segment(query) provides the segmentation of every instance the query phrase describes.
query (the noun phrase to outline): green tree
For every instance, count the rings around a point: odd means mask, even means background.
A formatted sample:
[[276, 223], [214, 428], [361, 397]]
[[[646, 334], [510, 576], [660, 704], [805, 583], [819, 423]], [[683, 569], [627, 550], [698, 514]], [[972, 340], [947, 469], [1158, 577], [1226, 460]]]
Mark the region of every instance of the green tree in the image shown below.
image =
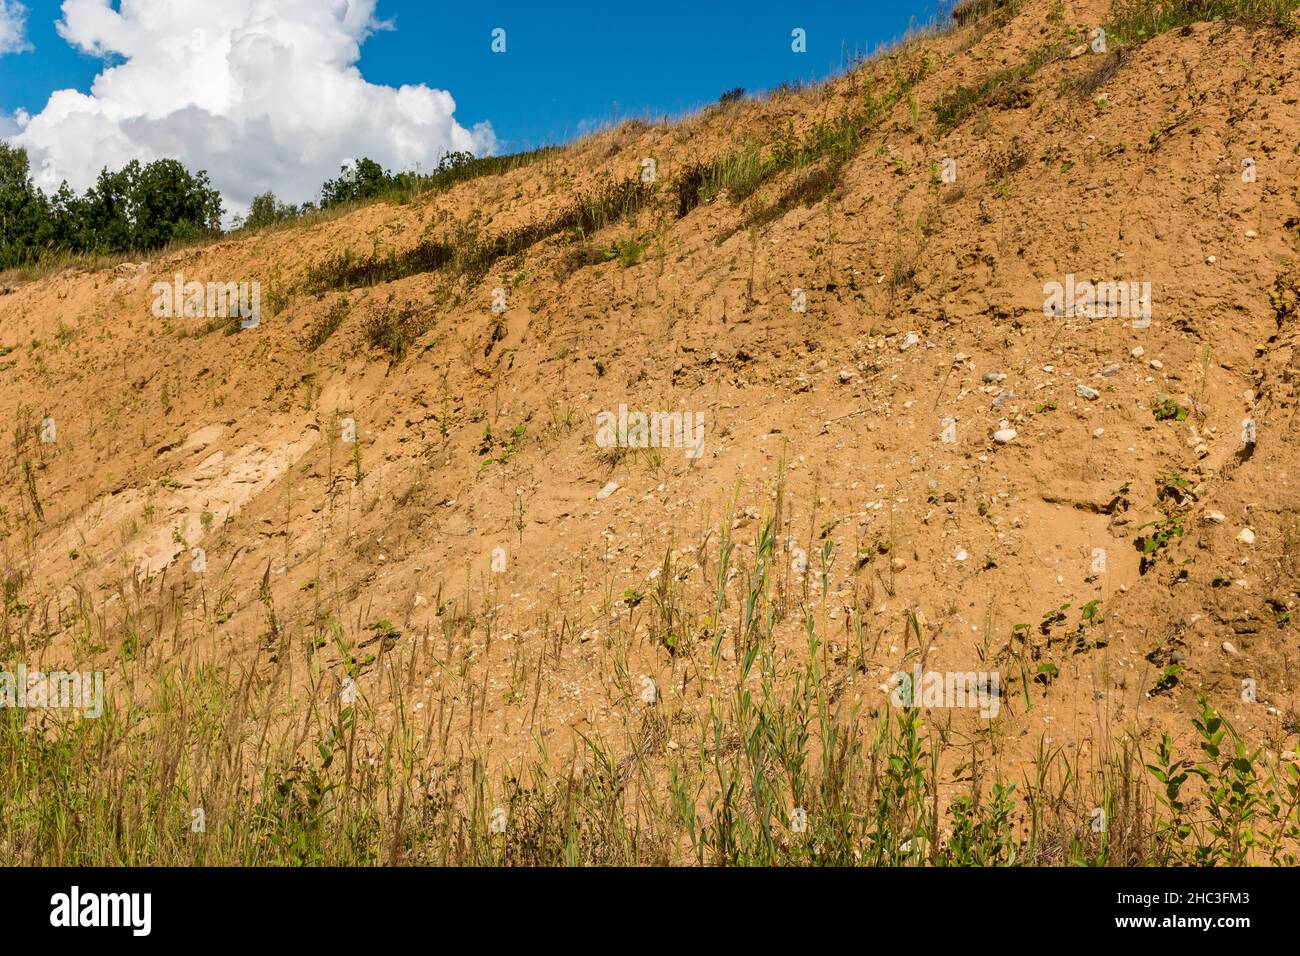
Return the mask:
[[321, 189], [321, 209], [345, 203], [370, 199], [399, 184], [402, 178], [394, 175], [369, 158], [363, 158], [356, 161], [351, 169], [346, 166], [341, 167], [339, 178], [325, 181]]
[[273, 192], [268, 191], [255, 197], [252, 202], [247, 216], [242, 222], [241, 227], [248, 230], [255, 230], [280, 222], [296, 218], [305, 211], [294, 205], [281, 203], [277, 200]]
[[44, 197], [31, 181], [27, 154], [25, 150], [0, 141], [0, 268], [7, 268], [29, 260], [37, 253], [41, 241], [49, 231], [48, 210]]
[[448, 173], [453, 172], [474, 162], [475, 158], [471, 152], [463, 151], [448, 151], [441, 156], [434, 173]]
[[192, 239], [219, 233], [222, 208], [220, 194], [211, 188], [205, 170], [191, 175], [179, 161], [163, 158], [140, 168], [138, 161], [132, 161], [125, 170], [130, 173], [129, 210], [132, 227], [132, 246], [138, 249], [156, 249], [173, 241]]
[[52, 248], [77, 252], [84, 251], [83, 242], [84, 218], [84, 202], [64, 180], [54, 195], [48, 199], [48, 221], [49, 243]]
[[81, 203], [79, 251], [104, 252], [124, 252], [132, 247], [132, 230], [129, 216], [130, 176], [129, 167], [113, 173], [106, 168], [100, 171], [96, 184], [88, 190]]

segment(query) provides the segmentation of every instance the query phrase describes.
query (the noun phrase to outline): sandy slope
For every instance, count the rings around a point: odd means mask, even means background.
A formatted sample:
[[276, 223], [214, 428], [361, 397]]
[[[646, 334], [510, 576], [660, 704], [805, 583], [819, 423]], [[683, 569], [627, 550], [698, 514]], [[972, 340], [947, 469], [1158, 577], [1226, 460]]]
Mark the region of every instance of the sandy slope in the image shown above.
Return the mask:
[[[322, 622], [331, 614], [361, 656], [379, 649], [377, 622], [437, 649], [406, 677], [420, 701], [450, 701], [451, 737], [523, 753], [541, 733], [562, 750], [582, 731], [617, 729], [627, 718], [608, 635], [631, 635], [626, 673], [653, 675], [664, 695], [695, 707], [736, 662], [728, 639], [718, 677], [660, 646], [653, 601], [623, 598], [672, 574], [701, 647], [711, 644], [712, 573], [723, 528], [750, 555], [785, 463], [780, 586], [797, 596], [800, 547], [815, 596], [826, 543], [831, 564], [823, 631], [845, 678], [860, 650], [868, 662], [852, 693], [884, 703], [881, 685], [905, 660], [909, 611], [924, 621], [933, 669], [1012, 671], [1015, 624], [1028, 623], [1033, 659], [1060, 667], [1052, 686], [1033, 684], [1034, 710], [1008, 705], [1002, 716], [1012, 767], [1047, 739], [1083, 749], [1123, 728], [1181, 728], [1203, 693], [1270, 749], [1294, 751], [1300, 722], [1295, 681], [1297, 576], [1295, 311], [1279, 313], [1269, 296], [1300, 248], [1300, 43], [1207, 24], [1149, 42], [1086, 97], [1062, 85], [1095, 72], [1104, 58], [1090, 53], [1044, 66], [1017, 96], [979, 108], [948, 135], [937, 132], [932, 106], [945, 94], [1024, 60], [1047, 39], [1100, 21], [1108, 4], [1068, 2], [1063, 23], [1033, 0], [1008, 27], [924, 38], [825, 87], [709, 111], [676, 125], [628, 124], [573, 145], [555, 159], [400, 206], [381, 204], [313, 224], [226, 241], [103, 272], [68, 272], [0, 295], [0, 407], [11, 431], [54, 418], [56, 441], [28, 438], [3, 457], [2, 559], [28, 610], [10, 612], [10, 635], [41, 661], [117, 667], [124, 594], [144, 580], [171, 657], [226, 655], [272, 668], [266, 597], [294, 646], [320, 641], [320, 667], [342, 679], [342, 659]], [[549, 239], [466, 288], [437, 273], [320, 297], [300, 291], [306, 267], [342, 250], [403, 249], [459, 220], [493, 233], [552, 214], [578, 190], [633, 173], [655, 156], [663, 200], [596, 240], [657, 232], [637, 265], [608, 262], [565, 273], [566, 239]], [[901, 102], [856, 154], [833, 197], [739, 232], [740, 207], [725, 195], [678, 220], [669, 184], [687, 163], [841, 112], [874, 76], [883, 87], [927, 52], [931, 66], [915, 90], [920, 123]], [[290, 300], [253, 330], [205, 332], [206, 319], [154, 319], [150, 285], [179, 273], [197, 281], [254, 279]], [[628, 408], [704, 413], [704, 455], [668, 448], [615, 459], [595, 444], [597, 413]], [[1152, 284], [1152, 321], [1043, 315], [1044, 284], [1067, 276]], [[433, 311], [434, 325], [397, 365], [365, 343], [364, 322], [404, 303]], [[1159, 482], [1187, 477], [1184, 532], [1143, 575], [1134, 540], [1158, 511]], [[1090, 600], [1101, 600], [1105, 646], [1066, 651], [1063, 636]], [[346, 298], [346, 320], [317, 352], [304, 347], [309, 331]], [[362, 667], [361, 687], [382, 711], [392, 693], [375, 663]], [[99, 615], [112, 639], [96, 648], [79, 639], [84, 617]], [[1168, 396], [1193, 411], [1185, 421], [1156, 421], [1151, 406]], [[795, 614], [777, 628], [796, 656], [806, 644]], [[1063, 603], [1071, 605], [1050, 644], [1037, 625]], [[933, 163], [955, 157], [958, 183], [935, 183]], [[1182, 662], [1176, 686], [1155, 692], [1162, 668]], [[360, 452], [339, 439], [342, 417], [354, 419]], [[495, 287], [508, 290], [503, 323], [490, 309]], [[1243, 419], [1256, 426], [1255, 451], [1243, 454]], [[31, 462], [40, 518], [27, 491], [23, 461]], [[1257, 181], [1241, 181], [1242, 158], [1256, 159]], [[1240, 700], [1245, 678], [1257, 681], [1258, 702]], [[807, 312], [791, 311], [793, 289], [806, 290]], [[205, 549], [206, 573], [194, 573], [193, 547]], [[538, 686], [518, 686], [532, 661]]]

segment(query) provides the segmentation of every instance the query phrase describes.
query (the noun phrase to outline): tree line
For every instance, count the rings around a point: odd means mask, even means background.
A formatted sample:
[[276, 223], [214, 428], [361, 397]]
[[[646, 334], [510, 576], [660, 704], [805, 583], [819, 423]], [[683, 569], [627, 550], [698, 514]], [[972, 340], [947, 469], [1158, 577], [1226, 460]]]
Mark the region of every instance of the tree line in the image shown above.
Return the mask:
[[[94, 185], [79, 195], [65, 182], [50, 196], [33, 182], [25, 149], [0, 141], [0, 269], [33, 264], [50, 255], [147, 251], [190, 240], [222, 234], [222, 196], [211, 186], [206, 170], [192, 173], [176, 159], [163, 159], [143, 164], [135, 159], [116, 172], [102, 169]], [[252, 230], [299, 217], [317, 210], [372, 199], [393, 191], [414, 188], [434, 177], [453, 177], [478, 161], [468, 152], [445, 153], [431, 176], [392, 172], [366, 157], [340, 169], [339, 177], [327, 180], [320, 189], [319, 204], [308, 202], [298, 205], [280, 202], [271, 191], [253, 199], [248, 214], [235, 220], [234, 229]]]
[[221, 196], [210, 186], [206, 173], [191, 174], [180, 162], [166, 159], [144, 164], [134, 160], [116, 172], [102, 170], [94, 185], [79, 195], [65, 182], [51, 195], [46, 195], [31, 179], [26, 151], [0, 141], [0, 269], [31, 263], [51, 253], [122, 252], [158, 248], [171, 242], [219, 232], [222, 209]]
[[300, 205], [282, 203], [270, 191], [254, 197], [247, 216], [236, 221], [236, 228], [253, 230], [306, 215], [317, 210], [366, 201], [405, 190], [415, 190], [443, 180], [456, 180], [485, 161], [464, 150], [444, 153], [434, 171], [428, 175], [411, 172], [393, 173], [369, 158], [357, 159], [351, 167], [341, 165], [339, 177], [325, 181], [319, 191], [320, 205], [308, 201]]

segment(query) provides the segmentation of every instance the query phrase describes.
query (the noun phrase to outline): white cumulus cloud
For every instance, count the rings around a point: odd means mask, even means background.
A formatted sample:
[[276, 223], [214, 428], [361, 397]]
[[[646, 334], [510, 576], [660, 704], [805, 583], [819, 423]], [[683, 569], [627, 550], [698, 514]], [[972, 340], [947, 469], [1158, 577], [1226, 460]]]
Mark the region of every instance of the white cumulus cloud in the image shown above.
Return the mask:
[[16, 0], [0, 0], [0, 55], [33, 49], [26, 39], [25, 29], [26, 7]]
[[67, 42], [85, 52], [111, 59], [86, 93], [68, 89], [54, 92], [40, 113], [15, 115], [19, 131], [9, 140], [27, 149], [36, 182], [49, 192], [63, 179], [79, 190], [91, 185], [102, 168], [116, 169], [133, 159], [177, 158], [191, 170], [206, 169], [225, 199], [228, 213], [243, 212], [253, 197], [269, 189], [288, 202], [313, 198], [323, 179], [335, 176], [343, 162], [365, 155], [394, 170], [430, 168], [448, 149], [490, 154], [497, 147], [493, 129], [485, 121], [468, 130], [455, 121], [452, 95], [424, 85], [383, 86], [366, 82], [357, 67], [361, 44], [373, 31], [390, 27], [375, 18], [375, 0], [118, 0], [64, 0], [58, 31]]

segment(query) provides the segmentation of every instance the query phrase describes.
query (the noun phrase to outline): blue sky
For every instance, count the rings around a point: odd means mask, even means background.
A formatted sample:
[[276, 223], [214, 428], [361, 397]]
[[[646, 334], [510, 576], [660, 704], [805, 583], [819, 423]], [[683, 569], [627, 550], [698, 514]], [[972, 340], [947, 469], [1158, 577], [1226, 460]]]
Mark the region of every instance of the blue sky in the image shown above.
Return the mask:
[[[366, 22], [348, 23], [346, 0], [277, 0], [274, 9], [285, 22], [266, 28], [280, 42], [297, 44], [297, 64], [253, 57], [251, 67], [224, 74], [231, 40], [254, 23], [258, 0], [132, 0], [73, 0], [78, 12], [64, 38], [54, 26], [65, 14], [60, 0], [0, 0], [0, 8], [26, 7], [26, 51], [0, 54], [0, 132], [48, 161], [77, 185], [100, 165], [177, 149], [186, 165], [222, 170], [231, 182], [218, 183], [238, 207], [251, 191], [273, 184], [293, 199], [316, 174], [353, 150], [397, 168], [435, 155], [411, 149], [410, 140], [424, 136], [436, 152], [455, 147], [508, 152], [571, 139], [610, 119], [680, 114], [704, 106], [726, 89], [766, 90], [784, 81], [821, 79], [841, 68], [855, 51], [865, 53], [933, 20], [940, 0], [870, 0], [858, 3], [805, 0], [799, 3], [663, 0], [650, 3], [435, 3], [416, 0], [351, 0]], [[330, 115], [334, 103], [311, 101], [311, 88], [327, 89], [355, 64], [342, 61], [295, 93], [290, 80], [339, 47], [338, 39], [360, 44], [357, 113], [367, 113], [350, 128]], [[298, 151], [281, 183], [275, 169], [255, 160], [256, 138], [236, 156], [229, 149], [231, 121], [241, 130], [256, 126], [257, 98], [238, 86], [249, 76], [259, 77], [272, 130], [259, 129], [266, 156]], [[46, 107], [52, 91], [72, 89], [87, 94], [97, 74], [118, 65], [118, 88], [87, 107], [94, 116], [76, 121]], [[420, 88], [424, 97], [450, 93], [456, 108], [405, 104], [394, 88], [408, 84]], [[196, 50], [215, 49], [219, 59], [201, 68], [170, 58], [192, 42]], [[211, 137], [179, 134], [195, 129], [194, 102], [211, 122]], [[333, 132], [319, 142], [302, 124], [315, 115]], [[805, 30], [807, 52], [792, 52], [791, 30]], [[506, 53], [492, 53], [492, 30], [505, 29]], [[14, 118], [20, 111], [39, 119], [20, 133]], [[299, 42], [301, 27], [322, 43], [318, 49]], [[123, 104], [144, 119], [134, 124], [122, 121]], [[203, 98], [209, 77], [221, 96]], [[219, 104], [242, 101], [238, 110]]]
[[[419, 81], [450, 90], [455, 97], [461, 122], [488, 119], [509, 147], [524, 148], [565, 140], [612, 116], [675, 115], [713, 102], [721, 92], [739, 86], [751, 90], [769, 89], [784, 81], [825, 77], [837, 69], [854, 50], [866, 51], [902, 35], [914, 19], [921, 23], [932, 18], [935, 4], [921, 0], [870, 0], [860, 3], [807, 0], [798, 3], [659, 0], [653, 3], [457, 4], [450, 11], [442, 4], [381, 0], [379, 15], [395, 18], [395, 31], [375, 34], [363, 48], [361, 67], [368, 80], [390, 84]], [[490, 33], [495, 26], [507, 30], [507, 52], [498, 56], [490, 51]], [[807, 53], [791, 52], [791, 30], [797, 26], [807, 31]], [[562, 6], [560, 13], [542, 7]]]

